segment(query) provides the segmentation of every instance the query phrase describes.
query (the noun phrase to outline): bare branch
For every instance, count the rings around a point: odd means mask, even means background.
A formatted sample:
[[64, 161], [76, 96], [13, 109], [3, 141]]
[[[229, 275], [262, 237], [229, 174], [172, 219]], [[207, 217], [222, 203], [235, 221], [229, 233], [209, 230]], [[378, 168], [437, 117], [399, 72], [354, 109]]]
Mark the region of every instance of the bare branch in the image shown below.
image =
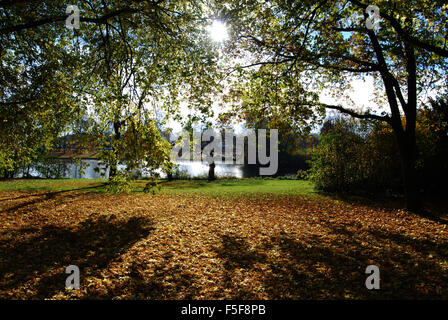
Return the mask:
[[360, 114], [352, 110], [344, 108], [345, 107], [334, 105], [320, 104], [320, 106], [322, 106], [328, 109], [336, 110], [341, 112], [342, 113], [347, 114], [353, 117], [360, 119], [368, 119], [380, 121], [383, 121], [390, 124], [392, 122], [390, 117], [386, 115], [385, 116], [381, 116], [368, 113]]

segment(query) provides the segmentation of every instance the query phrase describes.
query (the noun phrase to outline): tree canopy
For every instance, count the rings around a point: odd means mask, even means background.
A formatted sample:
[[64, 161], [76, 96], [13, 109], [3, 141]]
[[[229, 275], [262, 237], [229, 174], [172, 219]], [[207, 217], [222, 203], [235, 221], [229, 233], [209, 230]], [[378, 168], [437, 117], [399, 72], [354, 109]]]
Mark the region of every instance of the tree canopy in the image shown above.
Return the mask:
[[[370, 28], [368, 22], [372, 19], [369, 4], [359, 0], [335, 1], [270, 1], [266, 2], [248, 1], [220, 1], [223, 12], [236, 28], [237, 41], [228, 47], [229, 56], [240, 62], [235, 69], [238, 74], [238, 85], [234, 92], [240, 99], [235, 113], [242, 114], [249, 119], [262, 117], [277, 127], [282, 121], [287, 126], [303, 126], [303, 121], [326, 109], [336, 110], [360, 119], [371, 119], [385, 122], [393, 128], [400, 149], [403, 174], [409, 208], [419, 208], [418, 186], [415, 176], [416, 150], [415, 133], [417, 106], [424, 101], [424, 93], [440, 89], [446, 90], [448, 77], [446, 76], [448, 51], [446, 45], [448, 26], [447, 5], [441, 1], [376, 1], [380, 14], [379, 28]], [[380, 113], [370, 110], [360, 110], [345, 97], [346, 89], [353, 79], [371, 77], [375, 85], [376, 104], [388, 107]], [[320, 94], [324, 89], [330, 89], [340, 103], [330, 104], [321, 101]]]
[[[180, 117], [180, 102], [188, 98], [191, 108], [199, 109], [203, 113], [209, 112], [214, 85], [216, 55], [206, 32], [208, 8], [202, 2], [188, 1], [85, 1], [80, 6], [80, 28], [71, 30], [66, 27], [65, 22], [69, 15], [64, 2], [2, 1], [0, 5], [0, 39], [2, 43], [0, 50], [2, 74], [0, 81], [0, 104], [3, 120], [0, 163], [4, 170], [12, 170], [16, 167], [30, 162], [35, 151], [44, 143], [49, 147], [57, 136], [67, 130], [77, 131], [74, 120], [89, 119], [90, 127], [82, 129], [100, 140], [87, 142], [102, 147], [99, 155], [115, 175], [117, 162], [125, 160], [134, 167], [136, 163], [159, 165], [167, 160], [167, 144], [163, 142], [154, 122], [154, 108], [162, 108], [168, 117]], [[156, 146], [165, 152], [155, 152]]]

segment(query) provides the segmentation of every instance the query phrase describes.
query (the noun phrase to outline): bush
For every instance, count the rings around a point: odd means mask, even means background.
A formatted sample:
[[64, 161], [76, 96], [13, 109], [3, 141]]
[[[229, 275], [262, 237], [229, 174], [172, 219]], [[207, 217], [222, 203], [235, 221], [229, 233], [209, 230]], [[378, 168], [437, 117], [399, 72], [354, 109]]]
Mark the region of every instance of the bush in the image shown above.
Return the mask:
[[187, 170], [182, 170], [178, 167], [176, 167], [173, 171], [172, 175], [173, 179], [182, 180], [187, 180], [192, 179], [191, 175], [189, 174]]
[[355, 193], [364, 192], [375, 193], [383, 191], [387, 188], [395, 190], [401, 188], [401, 174], [398, 150], [392, 130], [381, 123], [375, 123], [351, 119], [339, 118], [327, 122], [323, 128], [318, 146], [312, 157], [311, 166], [309, 177], [316, 185], [316, 189], [328, 192], [342, 192]]
[[[316, 184], [316, 189], [329, 192], [370, 193], [391, 193], [398, 194], [403, 193], [400, 156], [395, 136], [391, 128], [382, 122], [371, 122], [352, 119], [339, 118], [325, 122], [322, 128], [319, 143], [312, 157], [310, 173], [310, 178]], [[448, 101], [441, 99], [418, 111], [416, 129], [416, 140], [418, 155], [416, 169], [421, 190], [428, 195], [445, 194], [447, 190], [448, 170], [448, 136], [447, 132], [448, 124]]]
[[154, 195], [156, 192], [161, 190], [161, 186], [157, 178], [151, 178], [146, 184], [143, 190], [143, 192], [148, 193], [150, 193]]
[[85, 165], [76, 163], [72, 161], [67, 161], [62, 160], [55, 157], [50, 154], [44, 154], [39, 157], [37, 161], [36, 161], [30, 166], [37, 171], [41, 177], [48, 179], [59, 179], [64, 178], [69, 170], [68, 165], [71, 162], [79, 169], [79, 175], [82, 175], [85, 167]]
[[114, 194], [123, 193], [130, 193], [132, 190], [132, 181], [129, 176], [121, 172], [116, 175], [110, 179], [106, 187], [107, 192]]
[[296, 178], [298, 180], [308, 180], [308, 172], [305, 170], [300, 169], [297, 171]]

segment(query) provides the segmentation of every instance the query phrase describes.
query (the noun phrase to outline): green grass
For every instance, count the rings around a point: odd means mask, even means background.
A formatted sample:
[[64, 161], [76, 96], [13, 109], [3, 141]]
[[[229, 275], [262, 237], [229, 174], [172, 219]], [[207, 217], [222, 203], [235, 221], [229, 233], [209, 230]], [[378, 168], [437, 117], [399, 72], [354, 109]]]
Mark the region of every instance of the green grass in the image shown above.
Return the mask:
[[[170, 194], [195, 193], [206, 194], [215, 196], [217, 195], [228, 196], [254, 194], [282, 194], [286, 195], [295, 194], [315, 194], [312, 183], [307, 181], [297, 180], [263, 179], [257, 179], [250, 178], [246, 179], [226, 179], [210, 182], [203, 180], [191, 180], [161, 181], [162, 188], [160, 192]], [[17, 180], [0, 181], [0, 191], [67, 191], [106, 192], [105, 184], [108, 180], [94, 179], [15, 179]], [[147, 181], [143, 180], [134, 181], [133, 188], [134, 192], [142, 192]]]
[[13, 180], [0, 181], [0, 190], [3, 191], [68, 191], [72, 190], [101, 191], [105, 188], [103, 186], [106, 181], [101, 179], [11, 179]]
[[242, 179], [240, 180], [218, 180], [213, 182], [201, 181], [174, 181], [166, 184], [162, 190], [163, 192], [170, 193], [206, 193], [210, 195], [225, 195], [248, 194], [309, 194], [314, 193], [312, 183], [307, 181], [292, 180], [260, 179]]

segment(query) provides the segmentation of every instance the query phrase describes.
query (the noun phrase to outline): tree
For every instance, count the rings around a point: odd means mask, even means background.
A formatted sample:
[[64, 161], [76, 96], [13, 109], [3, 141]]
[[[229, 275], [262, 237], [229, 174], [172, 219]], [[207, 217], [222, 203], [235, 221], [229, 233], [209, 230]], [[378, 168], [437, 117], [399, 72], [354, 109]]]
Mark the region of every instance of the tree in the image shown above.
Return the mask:
[[[280, 1], [260, 2], [253, 1], [219, 2], [223, 11], [223, 16], [232, 21], [238, 41], [229, 46], [228, 51], [232, 57], [239, 57], [246, 61], [234, 69], [247, 77], [235, 91], [243, 99], [238, 108], [244, 113], [262, 109], [264, 115], [282, 115], [284, 120], [290, 116], [297, 125], [315, 111], [336, 110], [356, 118], [385, 122], [392, 128], [399, 147], [406, 200], [406, 207], [410, 210], [420, 210], [421, 204], [416, 169], [417, 154], [415, 137], [417, 107], [424, 97], [422, 93], [446, 85], [448, 80], [446, 76], [448, 51], [446, 47], [448, 24], [447, 5], [440, 1], [415, 0], [411, 1], [376, 1], [382, 19], [378, 30], [368, 28], [366, 22], [370, 18], [367, 2], [357, 0], [337, 1]], [[383, 99], [387, 101], [388, 110], [378, 114], [371, 111], [359, 111], [345, 99], [346, 106], [322, 103], [319, 98], [320, 90], [332, 88], [335, 96], [342, 98], [352, 79], [371, 77], [374, 81], [378, 106], [382, 105]], [[258, 106], [246, 100], [260, 102]]]
[[[80, 6], [80, 28], [72, 31], [66, 28], [64, 23], [68, 16], [65, 3], [61, 0], [49, 3], [22, 0], [18, 1], [0, 1], [0, 37], [5, 46], [1, 48], [1, 61], [7, 65], [13, 57], [16, 63], [11, 65], [2, 84], [1, 104], [7, 106], [14, 105], [25, 109], [24, 113], [28, 118], [31, 114], [26, 105], [34, 100], [37, 108], [42, 111], [42, 103], [56, 107], [60, 97], [73, 110], [75, 98], [79, 109], [68, 112], [58, 121], [41, 117], [39, 128], [60, 123], [57, 130], [51, 132], [53, 136], [61, 135], [71, 122], [88, 114], [93, 115], [92, 137], [100, 139], [93, 144], [100, 146], [100, 156], [110, 168], [110, 176], [115, 176], [119, 161], [125, 161], [131, 168], [137, 165], [160, 165], [166, 154], [166, 145], [155, 129], [150, 105], [161, 105], [170, 116], [179, 115], [179, 106], [181, 99], [191, 99], [191, 105], [207, 113], [210, 109], [209, 88], [213, 87], [213, 69], [216, 57], [206, 36], [206, 24], [204, 4], [196, 1], [134, 1], [96, 0], [84, 1]], [[38, 102], [32, 94], [35, 90], [28, 90], [29, 95], [21, 92], [28, 82], [31, 88], [45, 84], [43, 78], [52, 72], [57, 74], [63, 72], [64, 80], [68, 82], [67, 90], [61, 90], [64, 83], [57, 77], [48, 85], [53, 91], [53, 95], [43, 91]], [[27, 64], [32, 68], [39, 68], [35, 80], [25, 76]], [[17, 94], [11, 92], [11, 84], [19, 77], [23, 83], [17, 89]], [[12, 163], [5, 157], [0, 157], [0, 163]], [[14, 122], [14, 117], [8, 113], [9, 121]], [[23, 126], [28, 129], [31, 125], [27, 123]], [[157, 153], [155, 147], [162, 148]], [[4, 136], [10, 138], [7, 131]], [[42, 142], [36, 142], [37, 148]], [[29, 51], [30, 42], [33, 50]]]
[[[38, 32], [33, 29], [24, 29], [20, 32], [13, 33], [4, 31], [9, 26], [26, 20], [26, 15], [21, 14], [26, 11], [25, 3], [17, 2], [1, 1], [0, 6], [0, 73], [0, 169], [3, 177], [12, 177], [19, 167], [27, 166], [41, 155], [47, 154], [46, 150], [50, 149], [58, 134], [63, 131], [72, 120], [82, 114], [83, 110], [80, 98], [76, 93], [79, 89], [81, 82], [77, 76], [78, 71], [79, 57], [75, 51], [67, 50], [66, 46], [67, 34], [63, 29], [61, 33], [50, 25], [42, 26]], [[30, 3], [28, 7], [30, 15], [34, 13], [34, 9], [38, 5]], [[52, 10], [58, 5], [56, 1], [47, 6], [48, 10]]]

